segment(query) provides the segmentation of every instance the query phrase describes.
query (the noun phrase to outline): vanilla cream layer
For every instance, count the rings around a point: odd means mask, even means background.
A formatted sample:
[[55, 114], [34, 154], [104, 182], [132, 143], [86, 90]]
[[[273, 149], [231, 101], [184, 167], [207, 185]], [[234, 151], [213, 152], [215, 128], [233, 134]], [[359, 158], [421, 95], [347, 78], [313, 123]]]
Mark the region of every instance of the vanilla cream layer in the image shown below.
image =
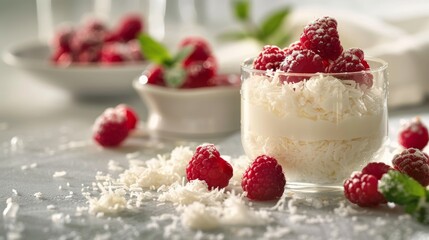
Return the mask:
[[387, 133], [387, 111], [380, 111], [378, 114], [362, 116], [351, 116], [336, 123], [324, 120], [314, 120], [290, 114], [286, 116], [280, 117], [267, 110], [263, 106], [259, 106], [242, 99], [241, 109], [242, 113], [241, 122], [242, 120], [242, 131], [250, 131], [255, 134], [262, 136], [279, 137], [286, 137], [290, 139], [310, 141], [327, 140], [343, 140], [374, 136], [385, 136]]

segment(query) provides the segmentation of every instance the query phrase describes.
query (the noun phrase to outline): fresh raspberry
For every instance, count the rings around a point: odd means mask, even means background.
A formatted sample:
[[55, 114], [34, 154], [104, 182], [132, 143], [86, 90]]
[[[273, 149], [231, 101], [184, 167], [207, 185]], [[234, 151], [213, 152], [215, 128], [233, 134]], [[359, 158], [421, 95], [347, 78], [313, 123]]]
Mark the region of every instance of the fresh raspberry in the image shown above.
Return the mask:
[[343, 49], [339, 39], [339, 35], [337, 29], [337, 23], [335, 19], [328, 17], [325, 17], [317, 19], [305, 27], [303, 33], [301, 34], [300, 41], [304, 48], [309, 49], [320, 55], [322, 58], [327, 59], [334, 60], [342, 53]]
[[101, 62], [103, 62], [105, 64], [109, 64], [122, 62], [126, 61], [126, 57], [120, 49], [125, 47], [118, 43], [114, 43], [112, 44], [105, 44], [102, 49], [101, 52]]
[[381, 162], [370, 162], [372, 163], [368, 163], [362, 170], [362, 173], [365, 174], [373, 175], [375, 177], [379, 180], [383, 177], [382, 176], [390, 170], [393, 170], [393, 168], [386, 164]]
[[75, 32], [73, 28], [69, 27], [65, 27], [57, 32], [54, 37], [54, 46], [62, 52], [71, 52], [72, 48], [71, 43], [72, 45], [72, 39], [74, 38]]
[[212, 55], [211, 50], [208, 43], [202, 38], [196, 37], [189, 37], [184, 39], [183, 39], [181, 43], [179, 45], [180, 48], [185, 48], [183, 47], [189, 46], [193, 47], [193, 49], [189, 56], [184, 59], [183, 62], [183, 66], [187, 67], [188, 66], [194, 62], [199, 61], [204, 61], [206, 60]]
[[142, 31], [143, 28], [143, 24], [140, 16], [136, 15], [128, 15], [120, 21], [119, 25], [115, 33], [116, 37], [122, 41], [126, 42], [137, 38], [138, 34]]
[[300, 42], [298, 41], [295, 42], [290, 44], [287, 48], [283, 49], [283, 51], [284, 51], [286, 55], [290, 55], [293, 51], [297, 50], [301, 50], [304, 49]]
[[101, 49], [103, 45], [103, 40], [99, 35], [92, 32], [89, 32], [81, 30], [77, 31], [73, 38], [71, 43], [71, 47], [74, 52], [80, 52], [85, 51], [89, 49], [93, 49], [96, 48]]
[[260, 155], [262, 156], [257, 157], [250, 167], [246, 170], [243, 176], [241, 184], [243, 191], [247, 192], [247, 196], [249, 199], [261, 201], [272, 200], [280, 198], [283, 194], [286, 181], [281, 165], [278, 164], [276, 159], [265, 155]]
[[212, 82], [210, 80], [216, 75], [217, 69], [217, 65], [216, 61], [214, 57], [209, 57], [206, 61], [201, 61], [193, 62], [185, 68], [186, 72], [186, 78], [180, 88], [193, 88], [206, 87], [211, 86]]
[[354, 172], [351, 177], [344, 182], [344, 192], [345, 196], [349, 201], [362, 207], [369, 207], [376, 206], [383, 203], [386, 203], [386, 201], [382, 194], [378, 190], [378, 179], [374, 176], [369, 174], [365, 174], [360, 172]]
[[[323, 63], [323, 59], [317, 54], [310, 50], [306, 49], [298, 50], [293, 51], [288, 55], [286, 57], [280, 66], [280, 70], [281, 70], [287, 73], [311, 73], [324, 72], [325, 68]], [[300, 82], [306, 78], [302, 76], [287, 76], [281, 75], [280, 78], [283, 82], [294, 83]]]
[[219, 188], [223, 188], [227, 186], [233, 174], [233, 170], [231, 165], [223, 159], [221, 158], [219, 153], [216, 148], [213, 144], [208, 144], [204, 145], [201, 145], [197, 147], [195, 152], [186, 169], [187, 180], [189, 181], [197, 179], [205, 181], [207, 184], [209, 189]]
[[397, 155], [395, 155], [392, 161], [394, 168], [403, 173], [408, 175], [413, 178], [417, 181], [424, 186], [429, 185], [429, 165], [427, 157], [419, 149], [413, 148], [409, 148]]
[[109, 32], [106, 32], [103, 38], [103, 40], [105, 43], [118, 42], [120, 40], [116, 33], [117, 32], [113, 32], [107, 31]]
[[147, 83], [149, 84], [161, 86], [165, 86], [164, 73], [164, 68], [163, 70], [162, 66], [152, 66], [154, 67], [149, 68], [149, 70], [145, 73], [147, 77]]
[[128, 129], [131, 130], [135, 129], [138, 121], [138, 116], [134, 109], [124, 104], [121, 104], [116, 107], [119, 111], [123, 111], [125, 113]]
[[278, 69], [285, 58], [286, 54], [283, 50], [276, 46], [268, 45], [266, 45], [255, 60], [254, 59], [253, 67], [254, 69], [263, 70], [272, 70], [274, 71]]
[[93, 139], [103, 147], [114, 147], [120, 145], [127, 137], [129, 132], [125, 112], [117, 110], [118, 109], [108, 108], [96, 120], [93, 129]]
[[101, 49], [97, 48], [90, 48], [86, 50], [81, 52], [77, 55], [77, 57], [76, 61], [80, 63], [90, 63], [99, 62], [102, 58], [102, 54]]
[[370, 70], [368, 63], [364, 59], [364, 52], [360, 49], [356, 48], [352, 48], [343, 52], [328, 68], [328, 72], [333, 73], [348, 73], [343, 75], [339, 75], [338, 78], [347, 80], [347, 79], [356, 81], [356, 83], [366, 85], [369, 89], [373, 84], [373, 78], [372, 74], [360, 71]]
[[428, 143], [429, 139], [429, 135], [427, 127], [422, 123], [419, 117], [416, 117], [410, 121], [403, 123], [402, 129], [400, 131], [398, 140], [401, 145], [406, 148], [416, 148], [422, 150]]
[[130, 55], [131, 60], [136, 61], [141, 61], [145, 58], [144, 57], [142, 54], [139, 41], [137, 40], [132, 40], [127, 43], [128, 53], [129, 51]]

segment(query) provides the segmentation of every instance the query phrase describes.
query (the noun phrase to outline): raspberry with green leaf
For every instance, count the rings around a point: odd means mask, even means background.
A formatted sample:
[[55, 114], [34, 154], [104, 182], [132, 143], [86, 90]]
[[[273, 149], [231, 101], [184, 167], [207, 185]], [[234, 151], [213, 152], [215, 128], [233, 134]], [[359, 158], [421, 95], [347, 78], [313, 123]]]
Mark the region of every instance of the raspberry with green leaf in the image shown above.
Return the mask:
[[175, 55], [171, 55], [166, 47], [161, 44], [147, 35], [142, 35], [139, 37], [141, 48], [145, 54], [145, 58], [154, 63], [157, 67], [152, 67], [152, 71], [149, 72], [148, 79], [149, 79], [148, 83], [162, 86], [166, 86], [174, 88], [191, 88], [208, 87], [212, 85], [210, 80], [217, 74], [217, 66], [216, 59], [212, 55], [207, 43], [201, 39], [197, 39], [192, 37], [184, 39], [181, 44], [179, 50]]
[[429, 224], [429, 204], [428, 200], [429, 192], [418, 182], [412, 178], [400, 172], [396, 171], [390, 171], [384, 175], [380, 181], [378, 190], [383, 194], [387, 201], [397, 204], [404, 207], [405, 211], [413, 217], [418, 221], [425, 224]]

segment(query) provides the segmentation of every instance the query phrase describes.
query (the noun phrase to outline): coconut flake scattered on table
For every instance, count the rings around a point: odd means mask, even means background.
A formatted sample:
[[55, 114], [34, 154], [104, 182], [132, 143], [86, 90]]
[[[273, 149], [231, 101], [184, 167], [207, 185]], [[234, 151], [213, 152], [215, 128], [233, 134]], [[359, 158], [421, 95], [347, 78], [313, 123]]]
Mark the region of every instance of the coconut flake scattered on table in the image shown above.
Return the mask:
[[[159, 215], [151, 216], [147, 225], [147, 229], [163, 229], [163, 237], [169, 239], [175, 238], [180, 239], [184, 231], [193, 231], [193, 238], [210, 239], [225, 238], [224, 234], [212, 234], [210, 230], [231, 228], [235, 230], [229, 232], [237, 237], [281, 238], [294, 233], [294, 225], [318, 225], [329, 224], [331, 232], [329, 236], [333, 239], [338, 239], [340, 235], [340, 229], [332, 224], [339, 218], [349, 217], [352, 221], [357, 223], [356, 228], [352, 229], [354, 234], [364, 231], [365, 227], [358, 216], [367, 212], [356, 208], [339, 198], [323, 199], [315, 196], [311, 197], [302, 196], [286, 191], [282, 197], [275, 203], [266, 205], [247, 201], [240, 187], [242, 174], [249, 165], [251, 161], [245, 156], [234, 158], [227, 156], [222, 157], [233, 165], [234, 175], [228, 187], [209, 191], [205, 182], [197, 180], [186, 182], [186, 167], [193, 154], [189, 147], [177, 147], [169, 154], [146, 160], [131, 159], [127, 168], [121, 173], [116, 172], [115, 176], [101, 172], [96, 173], [96, 181], [81, 189], [82, 193], [88, 200], [88, 206], [80, 206], [76, 208], [76, 216], [80, 216], [84, 213], [89, 213], [98, 217], [113, 217], [125, 212], [129, 213], [146, 212], [145, 207], [150, 203], [156, 206], [167, 205], [174, 206], [173, 210]], [[334, 214], [314, 214], [307, 212], [308, 208], [317, 210], [329, 207]], [[375, 224], [382, 226], [386, 223], [378, 219]], [[252, 231], [256, 227], [265, 229], [261, 231]], [[280, 216], [287, 221], [279, 221]], [[372, 236], [378, 236], [375, 232]]]

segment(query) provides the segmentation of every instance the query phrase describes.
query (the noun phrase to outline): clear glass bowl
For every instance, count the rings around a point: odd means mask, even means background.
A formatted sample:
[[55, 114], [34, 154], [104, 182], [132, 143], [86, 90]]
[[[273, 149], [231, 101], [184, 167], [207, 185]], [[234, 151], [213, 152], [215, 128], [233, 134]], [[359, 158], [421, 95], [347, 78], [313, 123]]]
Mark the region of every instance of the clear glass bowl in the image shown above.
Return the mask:
[[340, 187], [345, 179], [354, 171], [359, 170], [367, 163], [380, 157], [388, 132], [387, 94], [388, 88], [387, 71], [387, 63], [379, 59], [368, 59], [371, 70], [367, 71], [348, 73], [332, 73], [298, 74], [256, 70], [252, 68], [253, 59], [247, 59], [241, 66], [242, 73], [241, 102], [241, 132], [242, 144], [247, 156], [253, 159], [263, 154], [275, 157], [282, 166], [289, 186], [295, 188], [309, 188], [316, 189]]

